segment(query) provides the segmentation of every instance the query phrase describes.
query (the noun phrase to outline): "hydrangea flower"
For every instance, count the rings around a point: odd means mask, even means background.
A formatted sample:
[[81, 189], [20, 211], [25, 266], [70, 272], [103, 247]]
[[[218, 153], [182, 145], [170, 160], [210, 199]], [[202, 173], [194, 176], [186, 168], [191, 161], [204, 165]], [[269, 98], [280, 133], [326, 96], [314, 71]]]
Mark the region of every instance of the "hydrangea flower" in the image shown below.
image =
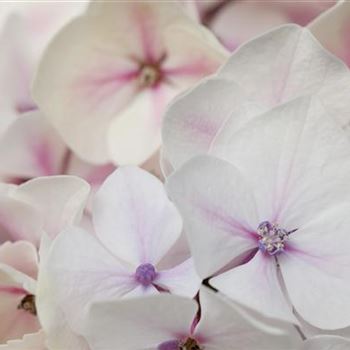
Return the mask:
[[0, 344], [8, 343], [1, 348], [8, 350], [15, 349], [27, 349], [32, 348], [38, 350], [44, 347], [43, 335], [41, 331], [41, 323], [39, 319], [39, 309], [37, 303], [37, 283], [39, 258], [37, 248], [45, 236], [47, 244], [66, 226], [78, 221], [80, 217], [90, 188], [84, 181], [77, 178], [66, 176], [59, 177], [45, 177], [32, 180], [20, 186], [1, 184], [0, 189], [0, 240], [7, 241], [0, 246], [0, 313], [3, 317], [0, 327]]
[[226, 51], [218, 43], [212, 34], [188, 17], [183, 7], [176, 3], [130, 2], [107, 2], [93, 1], [86, 13], [66, 26], [51, 43], [42, 60], [34, 84], [34, 97], [39, 106], [67, 144], [83, 159], [99, 165], [112, 160], [117, 164], [141, 164], [154, 154], [160, 146], [160, 134], [161, 116], [165, 106], [170, 99], [202, 77], [215, 71], [226, 58]]
[[348, 34], [350, 30], [350, 3], [347, 1], [339, 1], [337, 5], [329, 10], [310, 24], [309, 28], [315, 36], [324, 46], [350, 66], [350, 40]]
[[285, 25], [247, 43], [234, 53], [228, 61], [215, 76], [202, 82], [195, 88], [176, 99], [169, 108], [165, 116], [163, 130], [163, 156], [165, 163], [164, 171], [169, 172], [172, 168], [176, 169], [193, 156], [208, 152], [214, 139], [220, 130], [227, 127], [239, 129], [256, 116], [278, 105], [300, 96], [313, 95], [320, 98], [329, 114], [339, 121], [344, 128], [348, 128], [349, 120], [350, 101], [348, 97], [350, 93], [350, 74], [348, 68], [341, 62], [322, 48], [309, 31], [295, 25]]
[[343, 130], [327, 113], [317, 98], [299, 98], [254, 119], [237, 132], [235, 124], [222, 130], [213, 143], [211, 153], [225, 160], [207, 156], [200, 156], [191, 160], [169, 178], [168, 189], [184, 218], [185, 228], [198, 272], [203, 279], [218, 274], [210, 280], [210, 284], [233, 299], [265, 314], [297, 323], [291, 306], [306, 321], [320, 328], [331, 329], [343, 328], [350, 324], [350, 266], [348, 230], [349, 224], [349, 197], [350, 143]]
[[111, 349], [117, 344], [121, 349], [136, 350], [195, 350], [199, 349], [212, 350], [216, 349], [235, 350], [269, 350], [273, 349], [294, 350], [299, 344], [298, 335], [293, 328], [274, 321], [264, 319], [234, 304], [230, 304], [217, 294], [203, 287], [200, 292], [200, 312], [198, 303], [194, 300], [177, 296], [164, 294], [148, 298], [99, 303], [92, 305], [85, 334], [93, 350]]
[[161, 183], [158, 179], [143, 170], [132, 167], [124, 167], [111, 174], [96, 194], [92, 212], [96, 236], [76, 227], [69, 228], [59, 235], [50, 248], [45, 264], [46, 273], [48, 280], [42, 282], [55, 291], [56, 301], [60, 304], [71, 327], [75, 332], [80, 333], [89, 306], [92, 301], [168, 292], [193, 297], [199, 289], [200, 281], [194, 270], [192, 258], [177, 264], [166, 264], [163, 260], [180, 237], [182, 229], [182, 220], [175, 207], [168, 199]]

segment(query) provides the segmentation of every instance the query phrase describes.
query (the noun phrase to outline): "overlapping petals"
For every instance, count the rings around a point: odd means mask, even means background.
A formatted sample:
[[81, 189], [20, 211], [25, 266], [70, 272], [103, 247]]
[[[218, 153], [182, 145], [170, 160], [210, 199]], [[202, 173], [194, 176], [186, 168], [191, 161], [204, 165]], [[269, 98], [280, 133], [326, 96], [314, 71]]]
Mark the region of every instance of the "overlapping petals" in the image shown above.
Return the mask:
[[[349, 195], [349, 161], [350, 147], [348, 139], [338, 123], [329, 116], [318, 99], [300, 98], [279, 107], [253, 120], [238, 132], [226, 127], [219, 135], [212, 146], [211, 153], [226, 160], [203, 156], [191, 160], [168, 180], [168, 189], [184, 218], [185, 227], [198, 271], [203, 279], [229, 269], [211, 280], [211, 284], [237, 301], [254, 308], [266, 314], [296, 322], [288, 297], [299, 314], [310, 323], [322, 328], [331, 329], [346, 327], [349, 323], [343, 308], [350, 306], [349, 293], [349, 271], [350, 263], [347, 252], [349, 248], [347, 215]], [[258, 229], [263, 222], [269, 224], [265, 236]], [[272, 225], [283, 231], [274, 233]], [[270, 245], [268, 234], [275, 239]], [[329, 299], [324, 297], [331, 294], [335, 297]], [[284, 296], [284, 283], [287, 292]]]
[[182, 229], [182, 220], [174, 206], [167, 198], [161, 182], [153, 176], [142, 170], [132, 167], [126, 167], [119, 169], [108, 178], [97, 193], [93, 209], [93, 218], [96, 235], [91, 234], [77, 227], [68, 229], [57, 238], [50, 249], [46, 263], [47, 281], [55, 291], [56, 299], [63, 309], [68, 321], [76, 332], [80, 332], [87, 311], [92, 302], [99, 300], [108, 300], [112, 298], [130, 297], [157, 293], [162, 291], [194, 297], [199, 288], [200, 280], [197, 276], [191, 259], [186, 260], [177, 265], [170, 266], [165, 269], [159, 269], [159, 265], [180, 237]]
[[348, 98], [350, 82], [350, 74], [347, 67], [328, 52], [324, 50], [308, 30], [294, 25], [286, 25], [249, 42], [236, 51], [214, 77], [201, 83], [197, 87], [175, 100], [169, 108], [165, 116], [163, 131], [163, 158], [170, 168], [176, 169], [187, 160], [196, 155], [208, 152], [214, 139], [220, 130], [225, 128], [238, 129], [244, 126], [254, 117], [280, 104], [301, 96], [315, 95], [321, 99], [325, 109], [346, 129], [349, 121], [349, 102]]

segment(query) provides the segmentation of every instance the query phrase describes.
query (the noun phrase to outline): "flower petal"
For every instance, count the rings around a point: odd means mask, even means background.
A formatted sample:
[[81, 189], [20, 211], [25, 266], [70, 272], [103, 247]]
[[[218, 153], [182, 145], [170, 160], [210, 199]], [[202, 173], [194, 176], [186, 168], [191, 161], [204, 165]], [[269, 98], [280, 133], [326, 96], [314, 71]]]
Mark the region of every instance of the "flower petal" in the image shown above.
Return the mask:
[[320, 213], [315, 219], [300, 228], [290, 236], [286, 253], [279, 257], [283, 277], [292, 303], [299, 315], [309, 323], [319, 328], [328, 329], [337, 329], [347, 327], [350, 323], [350, 284], [349, 280], [350, 270], [350, 260], [349, 253], [350, 247], [349, 232], [348, 228], [350, 224], [348, 213], [350, 209], [348, 204], [339, 205]]
[[256, 212], [254, 199], [249, 188], [238, 170], [227, 162], [207, 156], [199, 156], [188, 162], [168, 179], [167, 188], [170, 194], [183, 216], [185, 229], [198, 273], [203, 278], [209, 277], [238, 256], [257, 246], [257, 242], [253, 233], [259, 224]]
[[199, 322], [195, 329], [195, 335], [199, 338], [203, 338], [203, 345], [205, 349], [246, 350], [258, 349], [263, 350], [279, 349], [288, 350], [297, 349], [296, 345], [300, 345], [297, 332], [291, 324], [286, 324], [278, 320], [264, 318], [259, 314], [243, 308], [239, 304], [230, 303], [219, 294], [221, 293], [215, 293], [207, 288], [203, 287], [200, 292], [201, 317]]
[[345, 338], [334, 336], [319, 336], [307, 340], [304, 345], [303, 350], [345, 350], [349, 349], [350, 344], [350, 340]]
[[213, 144], [211, 154], [232, 162], [241, 172], [246, 180], [254, 190], [260, 222], [267, 220], [275, 222], [290, 231], [301, 226], [313, 217], [317, 213], [328, 207], [333, 203], [349, 199], [349, 192], [343, 189], [348, 187], [349, 179], [350, 164], [348, 160], [350, 155], [350, 144], [346, 134], [323, 107], [323, 104], [317, 98], [301, 97], [271, 110], [263, 115], [254, 119], [243, 128], [237, 132], [235, 123], [228, 122]]
[[66, 151], [66, 147], [61, 139], [54, 130], [38, 112], [31, 112], [13, 122], [8, 129], [0, 139], [0, 171], [3, 176], [25, 179], [40, 176], [51, 175], [59, 173], [61, 164]]
[[345, 126], [349, 121], [348, 112], [350, 103], [345, 100], [349, 93], [350, 74], [345, 64], [338, 60], [318, 43], [309, 30], [295, 25], [285, 25], [247, 43], [238, 50], [224, 66], [217, 77], [231, 79], [239, 85], [248, 96], [265, 108], [270, 108], [276, 105], [304, 95], [317, 95], [322, 101], [326, 110]]
[[93, 349], [113, 349], [116, 343], [122, 349], [128, 349], [132, 350], [141, 349], [155, 349], [163, 342], [176, 339], [180, 336], [189, 334], [191, 326], [198, 308], [196, 302], [191, 299], [163, 293], [156, 296], [141, 298], [129, 299], [125, 299], [121, 301], [112, 301], [104, 303], [95, 303], [91, 308], [88, 320], [88, 324], [84, 333], [90, 345]]
[[182, 224], [181, 217], [174, 206], [167, 197], [162, 183], [154, 176], [138, 168], [129, 166], [120, 168], [107, 178], [96, 195], [93, 211], [93, 219], [96, 232], [101, 241], [119, 258], [128, 262], [136, 267], [143, 263], [151, 263], [155, 265], [160, 261], [174, 244], [181, 234]]
[[275, 318], [293, 323], [297, 323], [292, 311], [292, 307], [288, 304], [286, 296], [283, 293], [278, 274], [278, 268], [273, 257], [263, 255], [262, 253], [258, 252], [253, 259], [246, 263], [220, 275], [210, 280], [210, 284], [229, 297], [234, 301], [245, 306], [253, 309], [261, 313], [266, 316]]
[[197, 294], [201, 283], [201, 281], [196, 272], [192, 258], [191, 258], [178, 265], [170, 269], [159, 272], [157, 278], [153, 283], [167, 290], [171, 293], [184, 296], [193, 297]]
[[83, 209], [89, 193], [90, 187], [86, 182], [79, 178], [71, 176], [63, 176], [40, 177], [29, 181], [18, 187], [14, 196], [19, 199], [32, 205], [38, 212], [45, 222], [43, 228], [52, 239], [66, 226], [77, 222], [80, 220]]
[[133, 289], [136, 285], [131, 274], [127, 268], [120, 263], [117, 258], [110, 254], [108, 250], [100, 244], [96, 237], [78, 228], [72, 227], [59, 235], [54, 242], [47, 258], [46, 264], [48, 282], [55, 291], [56, 299], [61, 306], [67, 318], [67, 321], [73, 331], [79, 332], [83, 326], [89, 306], [93, 301], [100, 300], [108, 300], [113, 297], [121, 296]]
[[[206, 80], [193, 89], [188, 93], [181, 95], [170, 105], [164, 119], [164, 123], [162, 133], [162, 137], [164, 142], [163, 151], [163, 158], [167, 160], [173, 168], [177, 169], [186, 161], [196, 155], [207, 153], [213, 140], [228, 118], [236, 111], [237, 117], [235, 120], [238, 128], [241, 123], [246, 123], [249, 119], [247, 113], [241, 109], [242, 105], [241, 101], [246, 99], [245, 93], [234, 83], [228, 80], [212, 78]], [[252, 108], [250, 114], [254, 115], [256, 111]]]

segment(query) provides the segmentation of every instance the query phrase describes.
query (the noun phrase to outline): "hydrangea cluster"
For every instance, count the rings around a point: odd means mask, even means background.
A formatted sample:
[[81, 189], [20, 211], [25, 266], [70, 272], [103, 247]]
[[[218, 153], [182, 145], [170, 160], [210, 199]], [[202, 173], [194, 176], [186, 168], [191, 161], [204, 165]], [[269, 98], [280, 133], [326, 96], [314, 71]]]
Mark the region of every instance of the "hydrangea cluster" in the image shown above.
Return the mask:
[[0, 2], [0, 314], [0, 350], [350, 350], [350, 124], [350, 1], [302, 2], [199, 0], [147, 1], [82, 1], [72, 2]]

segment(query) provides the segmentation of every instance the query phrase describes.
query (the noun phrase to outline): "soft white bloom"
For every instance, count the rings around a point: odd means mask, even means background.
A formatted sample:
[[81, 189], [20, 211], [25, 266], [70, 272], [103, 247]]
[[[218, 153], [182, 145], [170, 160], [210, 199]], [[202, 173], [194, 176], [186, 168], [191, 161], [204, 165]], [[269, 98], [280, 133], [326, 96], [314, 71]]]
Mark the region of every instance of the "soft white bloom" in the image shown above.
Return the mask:
[[187, 298], [166, 294], [146, 298], [111, 302], [97, 303], [92, 305], [87, 328], [85, 334], [93, 350], [103, 350], [112, 349], [117, 345], [118, 349], [133, 350], [195, 350], [199, 349], [212, 350], [220, 349], [229, 350], [294, 350], [299, 346], [298, 335], [295, 329], [277, 321], [265, 319], [244, 309], [237, 305], [228, 303], [219, 295], [203, 287], [200, 292], [200, 313], [198, 302]]
[[249, 120], [279, 104], [289, 101], [299, 96], [310, 95], [318, 96], [321, 100], [328, 113], [340, 122], [342, 126], [347, 127], [350, 119], [350, 74], [348, 68], [344, 64], [322, 48], [309, 31], [295, 25], [286, 25], [249, 42], [234, 53], [229, 60], [215, 76], [202, 82], [195, 88], [176, 99], [169, 109], [165, 116], [163, 131], [163, 157], [165, 158], [166, 172], [176, 169], [187, 160], [196, 155], [208, 152], [214, 139], [220, 130], [229, 127], [238, 129], [245, 126]]
[[296, 322], [288, 298], [299, 315], [310, 323], [320, 328], [331, 329], [343, 328], [350, 324], [350, 265], [349, 212], [350, 180], [350, 143], [343, 130], [326, 111], [318, 99], [299, 98], [252, 120], [237, 132], [235, 125], [226, 126], [216, 138], [211, 153], [225, 160], [207, 156], [200, 156], [191, 160], [169, 178], [168, 189], [184, 218], [185, 227], [197, 269], [202, 279], [222, 272], [210, 281], [212, 285], [235, 300], [269, 315]]
[[96, 236], [77, 227], [68, 229], [61, 233], [50, 248], [45, 264], [48, 281], [41, 281], [54, 291], [56, 302], [61, 306], [67, 319], [73, 330], [79, 333], [83, 325], [87, 310], [93, 301], [158, 293], [162, 291], [193, 297], [199, 289], [200, 281], [194, 270], [192, 259], [188, 259], [178, 264], [164, 264], [163, 261], [181, 236], [182, 220], [175, 207], [167, 197], [162, 184], [158, 179], [146, 172], [135, 167], [125, 167], [117, 170], [109, 176], [96, 195], [92, 212]]
[[55, 38], [44, 55], [34, 83], [34, 97], [39, 106], [67, 144], [84, 160], [99, 164], [112, 160], [117, 164], [141, 164], [154, 154], [160, 146], [160, 129], [163, 110], [170, 99], [202, 77], [215, 71], [226, 58], [226, 52], [210, 32], [187, 16], [182, 6], [174, 2], [107, 2], [93, 1], [86, 13], [66, 26]]

